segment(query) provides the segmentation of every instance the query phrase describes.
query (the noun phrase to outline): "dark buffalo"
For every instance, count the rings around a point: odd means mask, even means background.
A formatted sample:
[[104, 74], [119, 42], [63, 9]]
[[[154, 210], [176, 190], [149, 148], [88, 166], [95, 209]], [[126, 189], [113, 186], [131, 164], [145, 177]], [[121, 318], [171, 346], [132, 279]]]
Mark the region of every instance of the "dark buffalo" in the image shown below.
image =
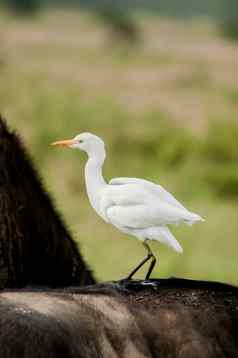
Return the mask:
[[48, 195], [43, 188], [29, 157], [17, 135], [8, 130], [4, 121], [0, 118], [0, 287], [18, 287], [26, 285], [41, 285], [57, 287], [72, 285], [82, 285], [91, 284], [95, 281], [89, 268], [85, 263], [60, 216], [54, 207]]
[[68, 288], [64, 290], [38, 290], [26, 289], [19, 291], [3, 291], [0, 295], [0, 357], [42, 358], [46, 357], [61, 358], [150, 358], [154, 357], [163, 358], [238, 358], [238, 289], [228, 285], [216, 283], [175, 279], [169, 280], [131, 281], [123, 281], [91, 286], [86, 288]]

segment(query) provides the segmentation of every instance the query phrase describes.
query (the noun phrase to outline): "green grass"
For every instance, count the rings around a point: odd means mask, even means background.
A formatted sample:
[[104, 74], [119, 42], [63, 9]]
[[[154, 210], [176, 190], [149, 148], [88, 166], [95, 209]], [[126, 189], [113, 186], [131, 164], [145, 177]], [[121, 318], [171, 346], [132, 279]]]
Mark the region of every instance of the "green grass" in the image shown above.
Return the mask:
[[[234, 69], [238, 64], [237, 50], [219, 37], [217, 32], [208, 24], [195, 23], [188, 27], [182, 23], [137, 16], [143, 40], [141, 45], [130, 50], [110, 48], [104, 28], [88, 15], [77, 13], [45, 12], [33, 21], [22, 22], [5, 14], [0, 14], [3, 25], [1, 41], [3, 45], [0, 54], [0, 110], [7, 117], [9, 124], [21, 134], [47, 187], [71, 229], [85, 257], [101, 280], [122, 278], [137, 264], [144, 254], [143, 246], [133, 238], [128, 238], [109, 225], [101, 221], [90, 207], [85, 192], [83, 170], [85, 158], [79, 151], [51, 149], [49, 142], [70, 137], [82, 131], [91, 131], [103, 137], [107, 143], [108, 157], [105, 166], [105, 178], [116, 176], [137, 176], [153, 180], [163, 185], [189, 208], [203, 216], [207, 221], [195, 225], [191, 228], [184, 226], [172, 229], [184, 248], [184, 255], [178, 255], [163, 245], [152, 243], [154, 251], [159, 257], [159, 264], [153, 274], [154, 277], [178, 276], [238, 283], [238, 240], [238, 168], [237, 77]], [[141, 271], [138, 277], [144, 277]]]

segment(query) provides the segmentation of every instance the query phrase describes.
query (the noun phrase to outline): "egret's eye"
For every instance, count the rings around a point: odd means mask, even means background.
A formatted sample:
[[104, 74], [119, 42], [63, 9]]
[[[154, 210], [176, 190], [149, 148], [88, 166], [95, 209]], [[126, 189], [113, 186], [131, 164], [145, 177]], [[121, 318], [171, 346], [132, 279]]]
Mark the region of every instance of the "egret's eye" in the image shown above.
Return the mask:
[[77, 141], [79, 142], [77, 143], [83, 143], [83, 140], [81, 139]]

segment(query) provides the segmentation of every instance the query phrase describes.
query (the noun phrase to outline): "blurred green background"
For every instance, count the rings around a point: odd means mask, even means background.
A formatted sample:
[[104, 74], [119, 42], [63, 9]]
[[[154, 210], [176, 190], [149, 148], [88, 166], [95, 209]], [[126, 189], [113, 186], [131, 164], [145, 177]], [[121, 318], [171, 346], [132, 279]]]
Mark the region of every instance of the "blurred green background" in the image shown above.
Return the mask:
[[[10, 126], [19, 132], [32, 155], [46, 187], [53, 197], [57, 206], [65, 218], [83, 254], [100, 280], [119, 279], [125, 276], [139, 261], [145, 253], [141, 244], [133, 238], [128, 238], [101, 220], [91, 208], [85, 192], [83, 171], [86, 157], [78, 151], [52, 149], [48, 144], [55, 140], [69, 138], [83, 131], [90, 131], [102, 137], [107, 144], [108, 156], [105, 165], [105, 177], [122, 176], [142, 177], [158, 182], [171, 192], [187, 207], [203, 216], [207, 221], [195, 225], [191, 228], [183, 226], [172, 228], [173, 232], [184, 248], [184, 255], [179, 255], [159, 243], [152, 243], [153, 250], [159, 256], [160, 262], [153, 274], [154, 277], [177, 276], [191, 278], [224, 281], [238, 284], [238, 80], [238, 54], [236, 2], [201, 2], [201, 7], [195, 6], [195, 2], [161, 2], [161, 8], [155, 6], [156, 2], [150, 1], [147, 9], [144, 2], [135, 1], [136, 7], [125, 1], [116, 8], [108, 2], [70, 2], [70, 8], [62, 2], [43, 3], [36, 0], [5, 0], [5, 6], [0, 7], [0, 111], [7, 119]], [[137, 277], [144, 277], [142, 270]]]

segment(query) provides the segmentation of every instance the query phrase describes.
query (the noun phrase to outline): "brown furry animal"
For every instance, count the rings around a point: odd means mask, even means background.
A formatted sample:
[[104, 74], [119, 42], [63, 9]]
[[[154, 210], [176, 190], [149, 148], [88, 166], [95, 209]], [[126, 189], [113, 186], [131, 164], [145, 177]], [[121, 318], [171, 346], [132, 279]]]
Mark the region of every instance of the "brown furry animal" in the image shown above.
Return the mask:
[[228, 285], [216, 283], [175, 279], [165, 280], [135, 281], [122, 281], [102, 284], [84, 288], [68, 288], [64, 290], [34, 290], [30, 289], [5, 291], [0, 293], [0, 358], [43, 358], [47, 357], [56, 358], [176, 358], [238, 358], [238, 289]]
[[28, 285], [40, 285], [56, 287], [75, 285], [83, 285], [95, 283], [92, 273], [80, 254], [59, 214], [55, 209], [48, 195], [43, 188], [29, 157], [17, 135], [9, 131], [3, 119], [0, 116], [0, 287], [18, 287]]

